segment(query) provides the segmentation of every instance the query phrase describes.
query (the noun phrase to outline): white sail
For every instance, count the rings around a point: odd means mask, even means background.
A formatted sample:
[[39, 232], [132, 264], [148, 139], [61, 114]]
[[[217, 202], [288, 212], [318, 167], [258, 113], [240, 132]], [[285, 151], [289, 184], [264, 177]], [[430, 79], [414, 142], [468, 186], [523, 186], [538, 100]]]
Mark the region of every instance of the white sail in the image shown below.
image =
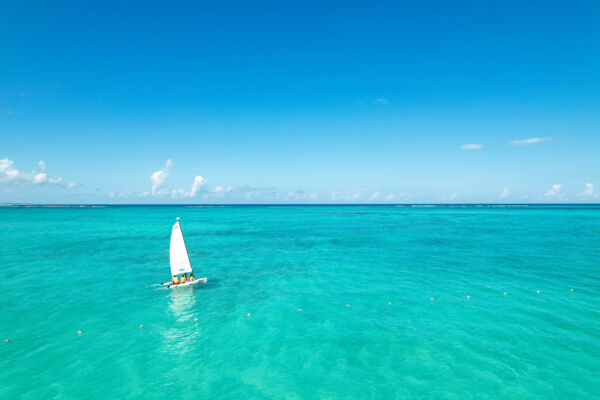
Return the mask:
[[189, 258], [187, 250], [181, 229], [179, 219], [174, 225], [172, 229], [170, 248], [170, 258], [171, 274], [175, 275], [192, 272], [191, 264]]

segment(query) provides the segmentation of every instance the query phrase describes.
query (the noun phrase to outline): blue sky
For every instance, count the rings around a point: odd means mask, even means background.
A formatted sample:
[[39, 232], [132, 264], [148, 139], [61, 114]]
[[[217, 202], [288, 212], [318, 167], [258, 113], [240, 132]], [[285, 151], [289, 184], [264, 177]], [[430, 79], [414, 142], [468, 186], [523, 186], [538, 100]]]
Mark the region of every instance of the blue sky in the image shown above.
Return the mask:
[[0, 3], [0, 202], [91, 203], [303, 203], [600, 202], [600, 2], [508, 2], [351, 2], [161, 2], [18, 2]]

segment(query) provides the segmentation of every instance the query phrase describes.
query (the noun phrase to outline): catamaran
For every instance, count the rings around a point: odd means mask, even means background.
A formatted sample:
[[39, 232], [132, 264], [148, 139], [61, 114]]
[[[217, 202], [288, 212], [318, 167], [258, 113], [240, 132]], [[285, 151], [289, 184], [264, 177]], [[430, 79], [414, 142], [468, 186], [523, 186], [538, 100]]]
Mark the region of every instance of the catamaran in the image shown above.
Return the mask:
[[[173, 226], [172, 230], [170, 246], [170, 261], [171, 275], [173, 276], [192, 273], [192, 269], [188, 254], [179, 219], [177, 216], [176, 222]], [[172, 281], [163, 283], [162, 286], [166, 286], [170, 288], [189, 286], [199, 283], [203, 283], [207, 282], [207, 277], [201, 278], [177, 284], [173, 284]]]

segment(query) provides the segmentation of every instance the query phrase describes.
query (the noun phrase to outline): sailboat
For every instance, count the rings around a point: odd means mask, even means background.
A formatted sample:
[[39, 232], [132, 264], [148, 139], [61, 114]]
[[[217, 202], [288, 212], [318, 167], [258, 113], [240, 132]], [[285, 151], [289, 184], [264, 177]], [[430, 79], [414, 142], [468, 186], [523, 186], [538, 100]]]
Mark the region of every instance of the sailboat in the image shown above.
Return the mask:
[[[177, 216], [176, 222], [172, 228], [170, 247], [170, 261], [171, 275], [173, 276], [192, 273], [192, 269], [188, 254], [179, 219]], [[203, 283], [207, 282], [207, 278], [205, 277], [178, 284], [173, 284], [172, 281], [163, 283], [162, 286], [166, 286], [170, 288], [189, 286], [199, 283]]]

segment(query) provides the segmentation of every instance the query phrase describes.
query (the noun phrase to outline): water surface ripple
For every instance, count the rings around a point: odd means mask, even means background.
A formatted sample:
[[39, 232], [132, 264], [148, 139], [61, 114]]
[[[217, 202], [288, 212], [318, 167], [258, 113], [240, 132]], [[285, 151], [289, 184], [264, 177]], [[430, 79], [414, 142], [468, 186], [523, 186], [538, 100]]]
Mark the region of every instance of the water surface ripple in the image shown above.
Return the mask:
[[[106, 207], [0, 207], [0, 339], [9, 343], [0, 343], [0, 399], [129, 399], [200, 398], [263, 399], [595, 399], [600, 391], [600, 206], [462, 207], [360, 206], [262, 207], [110, 206]], [[209, 277], [208, 285], [168, 291], [155, 285], [169, 279], [168, 252], [170, 227], [179, 215], [196, 275]]]

